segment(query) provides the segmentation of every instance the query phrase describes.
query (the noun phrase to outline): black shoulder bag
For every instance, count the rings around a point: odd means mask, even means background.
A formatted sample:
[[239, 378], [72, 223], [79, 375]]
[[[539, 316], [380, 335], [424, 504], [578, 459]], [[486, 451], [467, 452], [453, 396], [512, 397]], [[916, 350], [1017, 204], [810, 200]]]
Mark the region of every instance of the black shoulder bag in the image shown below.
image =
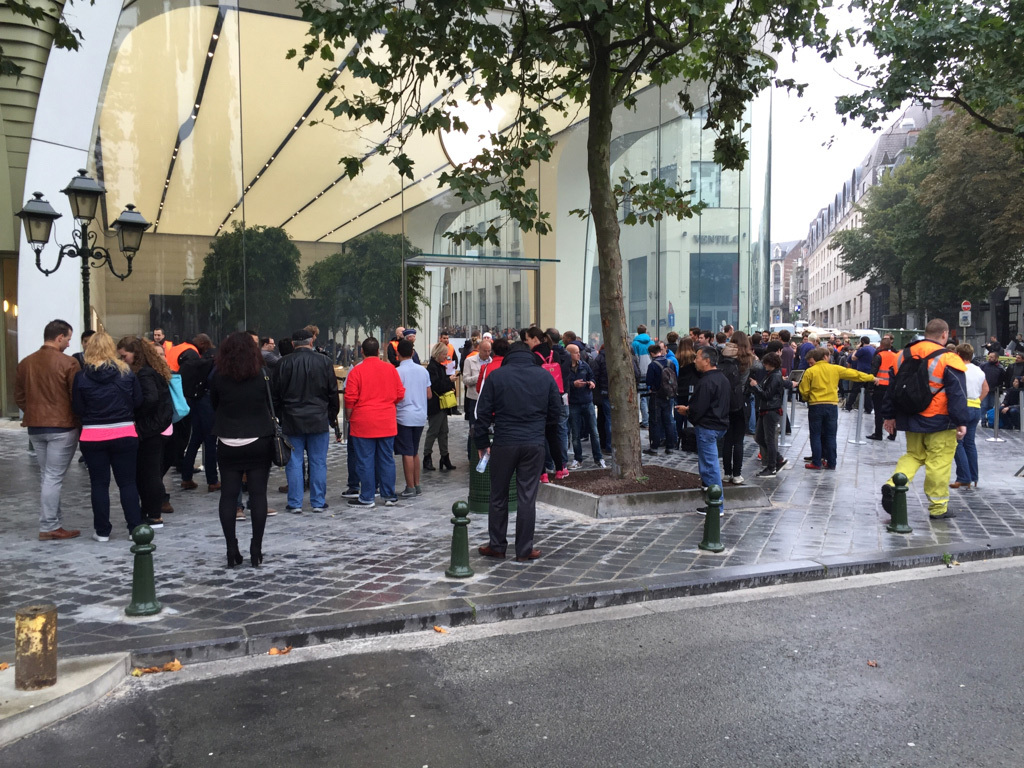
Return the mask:
[[262, 373], [264, 378], [270, 411], [274, 426], [273, 447], [273, 464], [279, 467], [285, 467], [289, 462], [293, 447], [284, 435], [275, 414], [272, 394], [270, 388], [270, 379], [266, 368], [262, 368]]

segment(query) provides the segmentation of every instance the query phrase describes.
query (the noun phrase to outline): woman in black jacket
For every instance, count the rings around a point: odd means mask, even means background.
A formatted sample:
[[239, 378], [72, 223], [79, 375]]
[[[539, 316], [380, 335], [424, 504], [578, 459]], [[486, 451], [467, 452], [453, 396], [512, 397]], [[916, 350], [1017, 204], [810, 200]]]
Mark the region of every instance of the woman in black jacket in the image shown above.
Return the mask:
[[111, 533], [109, 489], [111, 470], [119, 490], [120, 500], [129, 533], [143, 522], [136, 479], [138, 435], [134, 422], [135, 409], [142, 405], [142, 394], [138, 379], [118, 356], [113, 339], [102, 330], [92, 336], [84, 351], [85, 368], [75, 375], [72, 392], [72, 406], [83, 425], [80, 444], [90, 478], [92, 508], [94, 519], [94, 540], [107, 542]]
[[435, 470], [431, 456], [434, 441], [437, 440], [440, 451], [439, 467], [443, 471], [457, 469], [451, 463], [449, 456], [448, 441], [449, 429], [447, 420], [449, 412], [440, 408], [439, 399], [444, 393], [455, 389], [452, 376], [447, 373], [445, 364], [448, 354], [447, 345], [438, 343], [431, 349], [431, 359], [427, 367], [433, 396], [427, 401], [428, 409], [428, 425], [424, 448], [423, 470]]
[[133, 336], [127, 336], [118, 341], [117, 350], [119, 355], [137, 377], [142, 395], [142, 404], [134, 410], [135, 424], [139, 440], [136, 468], [136, 476], [143, 520], [153, 528], [163, 528], [162, 508], [166, 493], [163, 481], [163, 457], [165, 445], [169, 438], [173, 412], [173, 403], [169, 387], [171, 371], [152, 343]]
[[257, 567], [263, 562], [262, 543], [267, 517], [267, 486], [272, 458], [274, 425], [270, 410], [268, 382], [264, 379], [262, 354], [252, 336], [243, 332], [234, 332], [218, 347], [210, 390], [211, 402], [215, 412], [213, 430], [218, 439], [217, 459], [221, 474], [219, 515], [227, 549], [227, 567], [232, 568], [242, 563], [236, 535], [236, 504], [245, 474], [248, 491], [252, 529], [250, 553], [252, 567]]

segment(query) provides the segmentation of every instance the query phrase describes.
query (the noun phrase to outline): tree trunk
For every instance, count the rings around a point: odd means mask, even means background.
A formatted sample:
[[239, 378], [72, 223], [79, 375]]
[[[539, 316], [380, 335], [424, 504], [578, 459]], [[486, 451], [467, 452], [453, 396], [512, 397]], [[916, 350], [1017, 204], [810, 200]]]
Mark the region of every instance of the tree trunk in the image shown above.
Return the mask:
[[608, 372], [609, 395], [611, 403], [612, 439], [614, 450], [613, 472], [619, 477], [637, 480], [643, 475], [637, 393], [623, 303], [622, 270], [617, 212], [610, 173], [610, 147], [612, 131], [612, 116], [615, 103], [611, 80], [612, 76], [606, 36], [595, 45], [593, 68], [591, 74], [591, 94], [587, 144], [591, 215], [595, 231], [598, 255], [600, 312]]

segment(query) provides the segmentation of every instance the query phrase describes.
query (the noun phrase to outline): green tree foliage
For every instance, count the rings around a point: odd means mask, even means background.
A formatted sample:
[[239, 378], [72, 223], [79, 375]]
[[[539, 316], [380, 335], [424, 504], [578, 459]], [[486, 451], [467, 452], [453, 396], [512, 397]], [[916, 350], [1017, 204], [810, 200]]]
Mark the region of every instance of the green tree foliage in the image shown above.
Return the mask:
[[856, 36], [858, 43], [873, 48], [879, 62], [856, 66], [858, 80], [870, 84], [863, 92], [837, 100], [837, 111], [870, 126], [880, 123], [908, 99], [920, 102], [937, 102], [957, 106], [990, 129], [1000, 133], [1016, 136], [1024, 149], [1024, 4], [1020, 0], [854, 0], [853, 6], [863, 10], [868, 24]]
[[390, 235], [374, 231], [360, 236], [347, 243], [345, 251], [333, 254], [307, 268], [303, 276], [307, 295], [317, 302], [317, 317], [329, 318], [333, 328], [347, 334], [348, 329], [362, 326], [375, 332], [379, 329], [386, 331], [406, 322], [414, 323], [419, 315], [420, 304], [425, 300], [424, 284], [425, 270], [421, 267], [407, 267], [406, 272], [406, 295], [408, 315], [403, 322], [401, 299], [401, 267], [403, 255], [408, 258], [422, 253], [401, 235]]
[[[38, 3], [31, 0], [0, 0], [0, 12], [5, 10], [12, 14], [24, 17], [38, 27], [49, 19], [55, 19], [53, 46], [61, 49], [78, 50], [83, 39], [81, 31], [69, 25], [64, 17], [63, 9], [72, 5], [73, 0], [50, 0], [46, 3]], [[2, 46], [0, 46], [0, 75], [20, 76], [24, 69], [4, 53]], [[96, 0], [90, 0], [90, 5], [94, 5]]]
[[299, 251], [283, 228], [259, 226], [244, 227], [235, 221], [232, 230], [217, 236], [211, 243], [196, 290], [200, 310], [209, 314], [209, 332], [219, 336], [248, 327], [264, 334], [277, 334], [288, 325], [290, 299], [300, 288]]
[[994, 132], [979, 129], [971, 116], [956, 112], [946, 119], [934, 121], [922, 133], [908, 161], [884, 177], [858, 206], [862, 219], [860, 228], [834, 233], [833, 244], [840, 249], [841, 266], [854, 279], [866, 278], [869, 286], [888, 284], [895, 294], [894, 310], [898, 315], [913, 307], [919, 316], [952, 316], [963, 297], [987, 296], [995, 287], [1024, 279], [1024, 163], [1009, 139]]
[[[827, 34], [822, 0], [553, 0], [497, 4], [483, 0], [413, 0], [404, 4], [361, 0], [299, 0], [303, 18], [311, 24], [300, 67], [318, 58], [330, 63], [319, 82], [331, 95], [325, 105], [335, 117], [384, 129], [376, 153], [388, 155], [400, 174], [413, 180], [413, 160], [403, 149], [412, 134], [469, 129], [451, 110], [459, 99], [488, 106], [511, 97], [518, 106], [510, 129], [489, 135], [490, 143], [474, 159], [440, 175], [440, 180], [468, 205], [492, 200], [525, 231], [550, 232], [551, 221], [530, 181], [534, 164], [551, 159], [556, 121], [586, 117], [590, 210], [597, 242], [601, 313], [613, 407], [613, 439], [618, 475], [642, 478], [636, 398], [623, 303], [617, 208], [625, 190], [610, 177], [611, 114], [618, 103], [634, 107], [638, 90], [650, 84], [682, 83], [678, 94], [681, 110], [692, 117], [700, 109], [707, 129], [715, 133], [715, 160], [725, 168], [741, 168], [749, 155], [744, 139], [744, 110], [752, 97], [774, 83], [774, 61], [763, 53], [781, 51], [785, 43], [815, 46], [831, 59], [837, 42]], [[642, 220], [649, 224], [666, 215], [684, 217], [694, 214], [690, 191], [627, 173], [634, 210], [654, 212]], [[455, 242], [496, 242], [503, 222], [495, 220], [481, 233], [469, 230], [451, 233]], [[341, 158], [351, 177], [362, 171], [361, 156]], [[339, 57], [344, 59], [346, 77], [334, 79]], [[777, 84], [800, 88], [791, 80]]]

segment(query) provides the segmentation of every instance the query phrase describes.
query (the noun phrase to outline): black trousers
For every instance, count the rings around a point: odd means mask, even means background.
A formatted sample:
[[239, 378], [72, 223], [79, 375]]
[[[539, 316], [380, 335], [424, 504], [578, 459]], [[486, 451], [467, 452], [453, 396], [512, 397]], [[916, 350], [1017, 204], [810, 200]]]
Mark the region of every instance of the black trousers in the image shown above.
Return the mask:
[[136, 481], [141, 503], [142, 518], [159, 518], [161, 514], [161, 507], [166, 495], [163, 480], [164, 451], [167, 438], [159, 434], [139, 439], [136, 469]]
[[729, 413], [729, 423], [723, 441], [723, 450], [722, 454], [724, 474], [728, 476], [742, 475], [743, 447], [743, 442], [747, 427], [748, 417], [748, 411], [744, 408]]
[[517, 473], [517, 491], [518, 499], [515, 550], [517, 557], [527, 557], [533, 549], [536, 514], [536, 500], [545, 459], [545, 444], [529, 445], [492, 446], [489, 465], [491, 480], [489, 507], [489, 545], [493, 550], [504, 553], [507, 548], [509, 486], [513, 472]]
[[879, 386], [874, 386], [870, 397], [874, 407], [874, 434], [879, 436], [883, 435], [883, 428], [882, 405], [887, 391], [887, 387]]
[[272, 437], [261, 437], [254, 442], [240, 447], [218, 444], [217, 458], [221, 475], [221, 487], [219, 505], [219, 516], [226, 543], [230, 546], [236, 539], [236, 509], [244, 473], [249, 497], [249, 506], [252, 528], [252, 539], [251, 546], [254, 550], [261, 551], [267, 516], [267, 487], [272, 457]]

